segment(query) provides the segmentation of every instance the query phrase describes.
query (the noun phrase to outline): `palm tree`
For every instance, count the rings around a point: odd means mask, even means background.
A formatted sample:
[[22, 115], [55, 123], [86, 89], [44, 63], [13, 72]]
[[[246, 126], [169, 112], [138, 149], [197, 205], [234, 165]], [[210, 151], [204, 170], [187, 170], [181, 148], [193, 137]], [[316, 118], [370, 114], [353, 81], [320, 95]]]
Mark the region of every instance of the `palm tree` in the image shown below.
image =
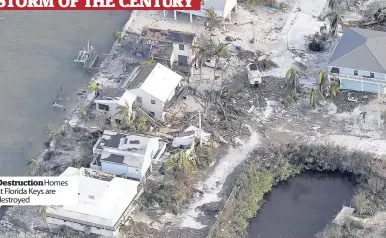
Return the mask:
[[300, 77], [299, 73], [296, 69], [292, 68], [290, 68], [287, 72], [285, 77], [294, 91], [295, 94], [297, 91], [298, 86], [299, 88], [300, 80], [299, 82]]
[[155, 63], [154, 58], [152, 57], [148, 59], [145, 61], [145, 64], [150, 65]]
[[99, 83], [93, 83], [88, 86], [88, 90], [89, 92], [93, 92], [96, 98], [97, 97], [99, 96], [101, 91], [99, 87], [100, 86]]
[[30, 159], [27, 161], [27, 165], [31, 168], [29, 169], [32, 169], [36, 168], [37, 165], [39, 160], [39, 157], [34, 157]]
[[87, 110], [83, 107], [85, 106], [80, 105], [78, 109], [80, 114], [83, 119], [85, 119], [87, 115]]
[[212, 40], [205, 35], [201, 34], [193, 46], [193, 49], [195, 54], [195, 58], [196, 58], [199, 65], [199, 70], [200, 80], [197, 86], [197, 87], [201, 84], [202, 80], [202, 71], [203, 65], [205, 61], [207, 58], [211, 58], [213, 55], [213, 44]]
[[177, 180], [180, 176], [184, 176], [183, 177], [192, 175], [196, 170], [197, 166], [196, 161], [191, 159], [187, 156], [186, 152], [182, 150], [181, 150], [175, 154], [170, 155], [170, 156], [166, 162], [166, 171], [172, 171]]
[[147, 117], [145, 116], [141, 116], [139, 119], [139, 120], [136, 125], [136, 129], [137, 133], [141, 133], [145, 132], [147, 124]]
[[319, 87], [319, 91], [323, 92], [321, 91], [323, 91], [323, 87], [325, 84], [325, 75], [323, 70], [320, 70], [318, 76], [317, 83]]
[[205, 21], [207, 28], [208, 26], [209, 31], [211, 32], [214, 28], [215, 27], [219, 25], [219, 20], [218, 20], [215, 12], [213, 7], [205, 10], [206, 14], [206, 23]]
[[133, 121], [134, 113], [130, 106], [128, 102], [125, 102], [125, 105], [120, 105], [117, 107], [118, 111], [116, 114], [117, 115], [121, 116], [121, 120], [124, 121], [125, 125], [129, 125]]
[[211, 92], [213, 89], [216, 77], [216, 70], [218, 66], [220, 59], [223, 58], [227, 57], [228, 53], [228, 52], [227, 48], [226, 48], [228, 44], [223, 43], [219, 41], [217, 45], [216, 44], [215, 52], [215, 56], [214, 54], [215, 60], [215, 65], [213, 73], [213, 79], [211, 87]]
[[330, 86], [330, 89], [332, 97], [336, 97], [338, 93], [339, 94], [341, 91], [341, 89], [339, 85], [335, 84], [334, 84]]
[[329, 0], [328, 5], [329, 9], [333, 11], [339, 11], [340, 7], [340, 0]]
[[113, 34], [118, 42], [119, 45], [122, 41], [123, 39], [123, 37], [122, 32], [120, 31], [115, 31]]
[[311, 91], [310, 100], [310, 104], [313, 109], [315, 109], [317, 105], [318, 99], [318, 92], [316, 88], [312, 88]]
[[338, 27], [340, 23], [341, 25], [342, 21], [342, 17], [339, 11], [337, 11], [333, 13], [331, 18], [330, 25], [330, 31], [332, 35], [336, 35], [338, 32]]

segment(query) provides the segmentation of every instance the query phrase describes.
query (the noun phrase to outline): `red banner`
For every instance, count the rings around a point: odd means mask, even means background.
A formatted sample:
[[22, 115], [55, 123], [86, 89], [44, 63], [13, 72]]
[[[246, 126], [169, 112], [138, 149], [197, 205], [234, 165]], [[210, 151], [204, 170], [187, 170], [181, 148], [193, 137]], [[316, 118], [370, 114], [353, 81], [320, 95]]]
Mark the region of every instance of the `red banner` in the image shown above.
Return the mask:
[[0, 10], [200, 10], [201, 4], [201, 0], [0, 0]]

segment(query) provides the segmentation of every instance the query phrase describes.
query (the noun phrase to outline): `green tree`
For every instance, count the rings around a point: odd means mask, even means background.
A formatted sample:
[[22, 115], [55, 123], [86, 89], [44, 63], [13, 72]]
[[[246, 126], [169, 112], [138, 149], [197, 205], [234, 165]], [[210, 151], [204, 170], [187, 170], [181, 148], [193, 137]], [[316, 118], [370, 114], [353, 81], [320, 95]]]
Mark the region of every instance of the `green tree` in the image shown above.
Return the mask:
[[100, 95], [101, 91], [99, 85], [99, 83], [93, 83], [88, 86], [88, 91], [92, 93], [94, 93], [95, 97], [98, 97]]
[[155, 63], [155, 61], [153, 57], [150, 58], [145, 61], [145, 64], [150, 65]]
[[147, 117], [145, 116], [141, 116], [137, 122], [136, 127], [136, 131], [139, 133], [144, 133], [146, 131], [147, 125]]
[[318, 98], [318, 90], [316, 88], [312, 88], [311, 90], [310, 101], [310, 105], [314, 110], [317, 106]]
[[294, 93], [297, 93], [297, 88], [299, 87], [300, 83], [300, 77], [299, 73], [296, 69], [292, 68], [290, 68], [287, 72], [285, 77], [289, 83], [289, 84], [294, 91]]
[[113, 34], [118, 42], [119, 45], [121, 43], [123, 39], [123, 35], [121, 31], [115, 31]]
[[183, 177], [188, 177], [195, 173], [196, 169], [197, 169], [197, 165], [195, 160], [191, 159], [187, 156], [186, 152], [182, 150], [180, 150], [175, 154], [170, 155], [170, 156], [166, 162], [166, 171], [171, 171], [176, 179]]
[[124, 102], [126, 103], [123, 105], [119, 105], [117, 106], [118, 112], [117, 110], [116, 116], [120, 116], [121, 120], [123, 121], [125, 126], [127, 126], [131, 124], [133, 122], [134, 118], [134, 113], [130, 106], [128, 102]]
[[84, 119], [85, 119], [87, 115], [87, 111], [84, 106], [81, 105], [81, 107], [80, 105], [78, 109], [81, 116], [83, 120]]
[[319, 92], [320, 90], [322, 93], [323, 89], [323, 88], [326, 82], [325, 77], [324, 71], [322, 70], [320, 70], [318, 75], [317, 82], [319, 88]]
[[39, 157], [34, 157], [30, 159], [27, 161], [27, 165], [31, 168], [29, 169], [32, 169], [36, 168], [37, 165], [39, 160]]
[[210, 32], [214, 30], [214, 28], [219, 26], [220, 25], [220, 21], [218, 19], [213, 7], [205, 10], [206, 16], [206, 21], [205, 23], [207, 27]]

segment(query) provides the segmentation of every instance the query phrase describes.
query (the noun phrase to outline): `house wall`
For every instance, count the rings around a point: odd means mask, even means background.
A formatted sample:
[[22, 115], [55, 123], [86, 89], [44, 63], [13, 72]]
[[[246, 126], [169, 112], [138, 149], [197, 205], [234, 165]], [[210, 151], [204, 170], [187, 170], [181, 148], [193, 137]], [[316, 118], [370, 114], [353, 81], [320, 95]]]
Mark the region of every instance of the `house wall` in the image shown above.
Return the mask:
[[178, 55], [187, 56], [188, 58], [188, 65], [191, 65], [193, 57], [193, 50], [191, 45], [185, 45], [184, 43], [184, 50], [180, 50], [179, 47], [180, 44], [173, 44], [173, 55], [172, 53], [173, 58], [172, 63], [175, 61], [179, 62], [178, 61]]
[[[141, 97], [142, 99], [142, 103], [140, 104], [137, 100], [136, 105], [143, 105], [141, 106], [146, 110], [150, 112], [154, 112], [154, 118], [158, 120], [163, 121], [163, 116], [164, 102], [163, 102], [156, 98], [150, 95], [139, 88], [135, 89], [133, 89], [133, 93], [138, 97]], [[153, 104], [152, 105], [151, 100], [155, 100], [155, 104]]]
[[[358, 75], [354, 75], [354, 69], [343, 68], [337, 67], [339, 70], [339, 74], [341, 74], [340, 78], [341, 88], [344, 89], [359, 91], [363, 91], [384, 94], [384, 86], [386, 86], [386, 74], [373, 72], [374, 74], [374, 78], [370, 78], [360, 79], [354, 77], [369, 77], [371, 72], [368, 71], [358, 70]], [[346, 76], [351, 79], [343, 78], [343, 75]], [[329, 66], [330, 71], [333, 66]], [[350, 78], [351, 75], [354, 78]]]
[[[60, 219], [55, 218], [47, 217], [47, 222], [53, 230], [54, 229], [59, 228], [62, 226], [66, 226], [71, 228], [75, 230], [82, 231], [82, 232], [86, 230], [87, 226], [69, 221], [65, 221]], [[96, 234], [97, 234], [108, 237], [113, 237], [113, 236], [115, 232], [110, 230], [107, 230], [99, 228], [94, 227], [90, 227], [90, 232]]]
[[144, 176], [146, 172], [151, 165], [153, 159], [159, 148], [159, 139], [157, 138], [151, 138], [148, 143], [144, 160], [143, 166], [141, 172], [142, 176]]
[[126, 165], [121, 164], [117, 164], [102, 160], [101, 163], [102, 170], [103, 172], [112, 173], [120, 176], [124, 176], [136, 179], [141, 179], [141, 170], [137, 168], [130, 167]]
[[234, 7], [235, 8], [237, 5], [237, 0], [227, 0], [223, 11], [223, 18], [227, 18], [231, 13]]

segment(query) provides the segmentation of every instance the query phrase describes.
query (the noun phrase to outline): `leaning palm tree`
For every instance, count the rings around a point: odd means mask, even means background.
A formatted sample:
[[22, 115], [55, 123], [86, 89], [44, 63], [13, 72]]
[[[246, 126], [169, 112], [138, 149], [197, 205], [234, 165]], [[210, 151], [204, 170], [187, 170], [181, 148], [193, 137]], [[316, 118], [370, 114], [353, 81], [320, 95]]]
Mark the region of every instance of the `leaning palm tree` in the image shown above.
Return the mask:
[[294, 68], [290, 68], [287, 72], [285, 77], [294, 91], [294, 93], [296, 93], [298, 88], [300, 84], [300, 80], [299, 82], [300, 77], [299, 72], [295, 69]]
[[316, 88], [312, 88], [311, 90], [310, 101], [310, 106], [314, 109], [316, 108], [318, 100], [318, 92]]

